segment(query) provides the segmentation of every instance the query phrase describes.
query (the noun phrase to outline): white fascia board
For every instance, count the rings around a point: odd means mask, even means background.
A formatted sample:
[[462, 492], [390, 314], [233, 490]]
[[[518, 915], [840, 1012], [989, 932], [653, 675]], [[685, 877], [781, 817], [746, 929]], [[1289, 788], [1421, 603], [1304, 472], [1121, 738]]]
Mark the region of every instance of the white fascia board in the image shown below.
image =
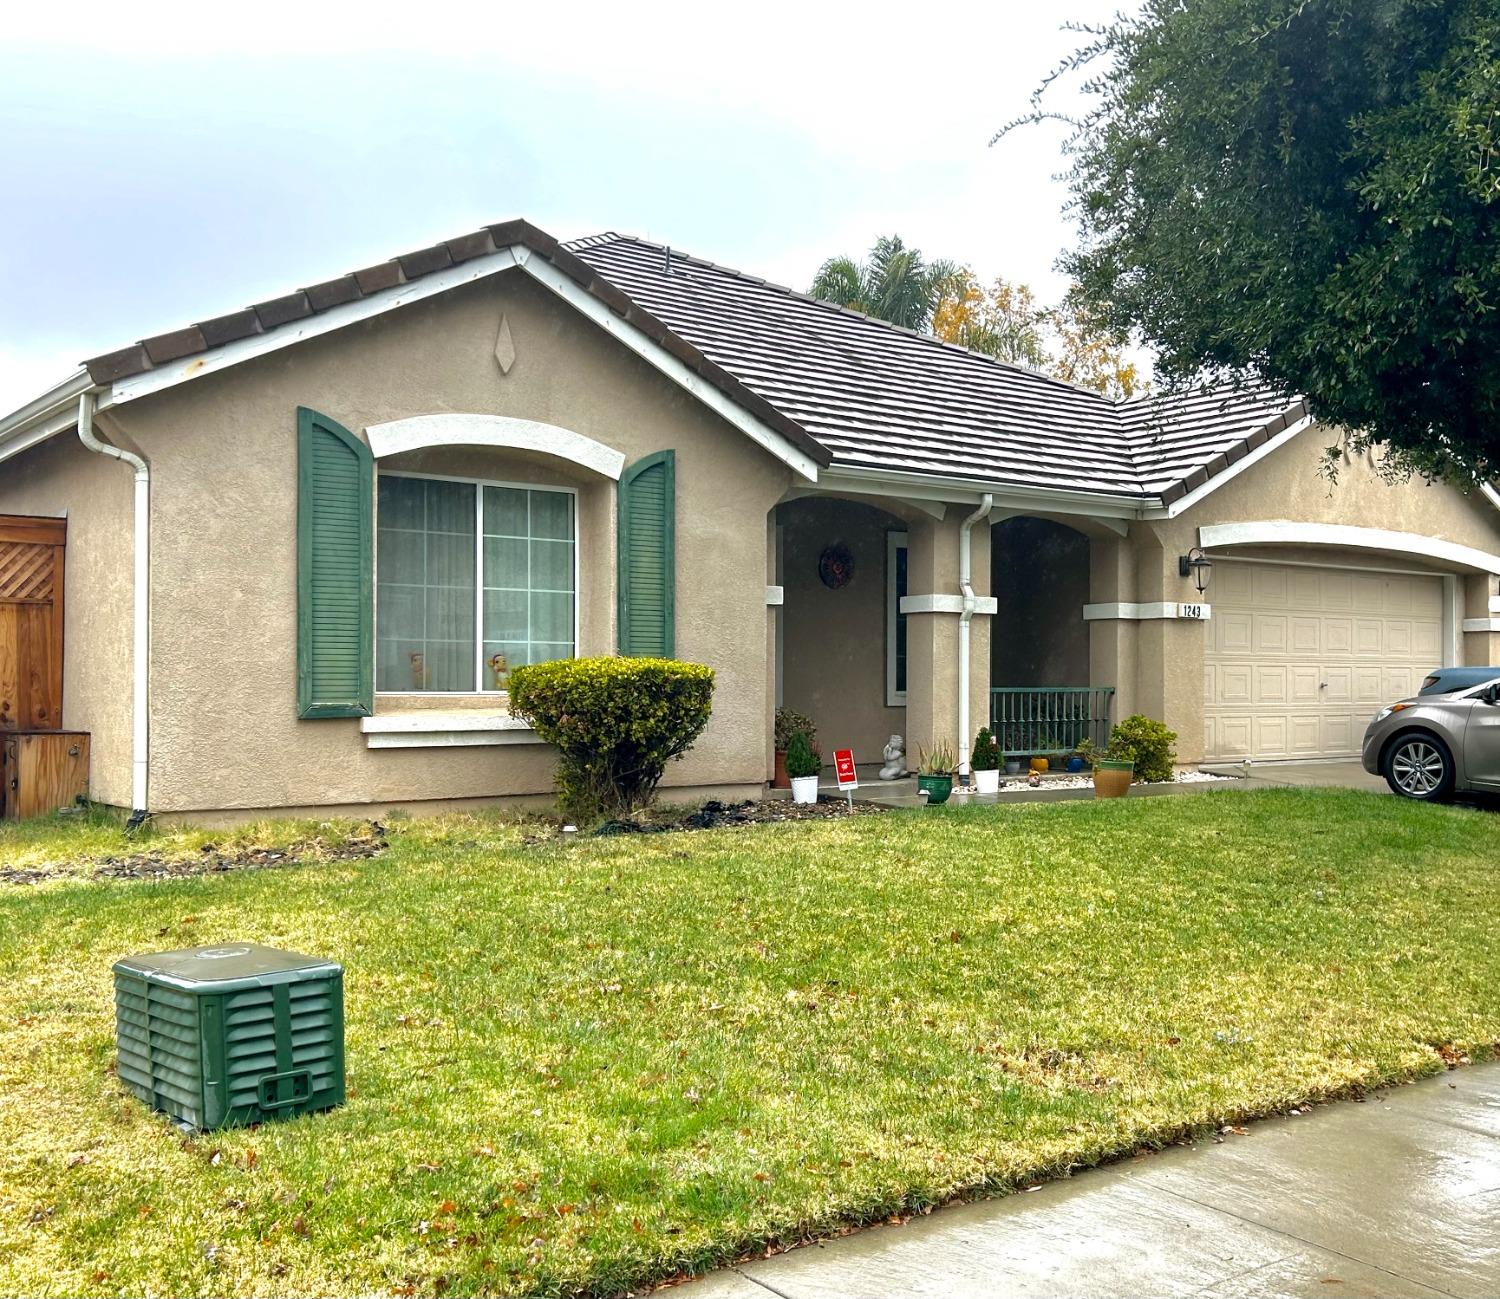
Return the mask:
[[[965, 607], [965, 596], [953, 593], [938, 593], [923, 595], [908, 595], [901, 598], [900, 612], [906, 614], [927, 614], [939, 613], [963, 614]], [[975, 597], [972, 602], [972, 613], [978, 615], [995, 615], [998, 610], [997, 597]]]
[[128, 402], [422, 300], [518, 266], [614, 336], [727, 421], [744, 432], [811, 482], [818, 478], [819, 466], [788, 440], [696, 374], [643, 333], [614, 315], [610, 308], [523, 245], [514, 245], [288, 324], [115, 382], [101, 397], [98, 409]]
[[334, 307], [276, 328], [115, 381], [99, 408], [122, 404], [328, 333], [501, 272], [518, 265], [513, 248], [507, 248]]
[[541, 257], [528, 257], [519, 263], [525, 272], [612, 335], [732, 425], [739, 429], [808, 481], [819, 481], [819, 465], [787, 439], [698, 375], [639, 330], [619, 317], [605, 304]]
[[1202, 526], [1198, 529], [1200, 546], [1206, 550], [1243, 545], [1284, 545], [1331, 546], [1417, 556], [1463, 569], [1500, 574], [1500, 556], [1439, 538], [1398, 531], [1349, 525], [1298, 522], [1283, 520], [1260, 521]]
[[1490, 484], [1486, 483], [1481, 485], [1481, 492], [1491, 504], [1500, 510], [1500, 491]]
[[[1181, 604], [1194, 602], [1110, 602], [1087, 604], [1082, 608], [1084, 621], [1109, 620], [1141, 621], [1146, 620], [1174, 620], [1181, 617]], [[1205, 602], [1192, 605], [1200, 612], [1192, 621], [1205, 621], [1211, 619], [1211, 606]]]
[[1267, 457], [1313, 425], [1315, 421], [1309, 415], [1271, 437], [1262, 445], [1165, 508], [1148, 513], [1145, 517], [1155, 520], [1174, 519], [1197, 505], [1206, 497]]
[[474, 413], [454, 413], [420, 416], [367, 426], [366, 433], [371, 452], [377, 459], [409, 451], [448, 445], [477, 445], [537, 452], [566, 460], [618, 482], [625, 462], [624, 454], [582, 434], [561, 427], [526, 419]]
[[76, 425], [78, 417], [78, 401], [80, 396], [94, 387], [86, 371], [80, 370], [36, 398], [0, 419], [0, 462], [10, 458], [32, 446]]
[[1104, 518], [1137, 519], [1157, 498], [1074, 492], [1043, 488], [1022, 488], [989, 483], [979, 479], [961, 479], [846, 466], [824, 470], [820, 485], [830, 490], [886, 495], [915, 500], [925, 499], [976, 505], [986, 493], [993, 496], [996, 511], [1039, 509], [1052, 513]]

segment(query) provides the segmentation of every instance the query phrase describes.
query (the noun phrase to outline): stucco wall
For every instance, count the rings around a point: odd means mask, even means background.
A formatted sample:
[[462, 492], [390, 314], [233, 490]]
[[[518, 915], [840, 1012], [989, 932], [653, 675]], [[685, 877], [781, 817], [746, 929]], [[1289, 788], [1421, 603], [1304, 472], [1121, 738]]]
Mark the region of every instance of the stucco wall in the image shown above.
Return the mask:
[[[857, 762], [877, 762], [891, 733], [906, 734], [905, 707], [886, 707], [887, 534], [906, 530], [906, 523], [880, 509], [851, 500], [807, 498], [784, 503], [775, 514], [782, 533], [783, 704], [809, 715], [817, 725], [824, 754], [830, 761], [835, 748], [852, 747]], [[839, 543], [849, 548], [854, 560], [853, 579], [840, 590], [830, 590], [819, 578], [818, 563], [824, 548]]]
[[[156, 483], [153, 550], [152, 803], [160, 811], [397, 802], [537, 793], [550, 789], [552, 755], [543, 745], [367, 750], [356, 719], [298, 721], [295, 703], [295, 407], [312, 406], [360, 434], [366, 426], [420, 414], [463, 412], [503, 414], [551, 423], [586, 435], [635, 458], [672, 446], [677, 452], [677, 655], [711, 665], [719, 672], [713, 719], [694, 751], [668, 774], [673, 784], [734, 786], [763, 780], [768, 677], [764, 569], [767, 513], [790, 483], [791, 471], [518, 271], [454, 291], [120, 408], [113, 426], [151, 456]], [[614, 599], [613, 485], [566, 463], [468, 448], [403, 457], [405, 466], [515, 480], [571, 481], [580, 486], [580, 650], [601, 653], [611, 650]], [[508, 376], [492, 356], [502, 315], [509, 323], [517, 357]]]
[[[1205, 525], [1282, 520], [1384, 529], [1446, 540], [1500, 554], [1500, 512], [1480, 494], [1466, 495], [1445, 485], [1413, 481], [1390, 483], [1381, 477], [1371, 456], [1343, 456], [1335, 484], [1318, 472], [1324, 448], [1339, 442], [1336, 432], [1315, 425], [1205, 498], [1175, 520], [1131, 524], [1129, 538], [1111, 553], [1095, 553], [1092, 600], [1193, 601], [1200, 598], [1192, 579], [1178, 576], [1177, 562], [1199, 539], [1198, 529]], [[1179, 760], [1198, 761], [1203, 753], [1203, 669], [1207, 632], [1206, 624], [1183, 620], [1155, 620], [1133, 624], [1091, 623], [1091, 653], [1094, 676], [1113, 671], [1120, 689], [1119, 712], [1143, 711], [1164, 720], [1179, 733]], [[1455, 571], [1452, 567], [1422, 556], [1323, 546], [1235, 548], [1236, 555], [1314, 563], [1400, 567], [1434, 572]], [[1465, 637], [1464, 655], [1481, 657], [1489, 646]], [[1465, 599], [1487, 579], [1463, 574]], [[1204, 598], [1212, 605], [1214, 593], [1211, 581]]]
[[91, 732], [90, 797], [101, 802], [128, 807], [131, 794], [132, 584], [133, 473], [115, 461], [89, 452], [69, 433], [43, 443], [0, 465], [0, 513], [68, 518], [65, 559], [63, 727]]

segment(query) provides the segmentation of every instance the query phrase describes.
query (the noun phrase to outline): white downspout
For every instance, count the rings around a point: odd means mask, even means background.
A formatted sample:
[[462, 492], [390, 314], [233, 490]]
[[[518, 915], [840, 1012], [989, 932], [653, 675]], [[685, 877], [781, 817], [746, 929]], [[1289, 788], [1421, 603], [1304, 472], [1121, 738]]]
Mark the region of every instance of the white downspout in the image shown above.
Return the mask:
[[112, 457], [132, 467], [134, 471], [132, 752], [132, 822], [138, 823], [148, 812], [148, 773], [149, 591], [149, 524], [150, 470], [148, 462], [140, 456], [104, 442], [96, 436], [93, 427], [95, 394], [87, 391], [79, 399], [78, 432], [81, 443], [90, 451]]
[[959, 583], [963, 600], [959, 626], [959, 655], [958, 714], [959, 720], [958, 763], [960, 780], [967, 785], [970, 772], [970, 625], [976, 602], [972, 584], [971, 530], [982, 519], [987, 519], [993, 505], [993, 493], [985, 493], [975, 511], [963, 520], [960, 529], [960, 562]]

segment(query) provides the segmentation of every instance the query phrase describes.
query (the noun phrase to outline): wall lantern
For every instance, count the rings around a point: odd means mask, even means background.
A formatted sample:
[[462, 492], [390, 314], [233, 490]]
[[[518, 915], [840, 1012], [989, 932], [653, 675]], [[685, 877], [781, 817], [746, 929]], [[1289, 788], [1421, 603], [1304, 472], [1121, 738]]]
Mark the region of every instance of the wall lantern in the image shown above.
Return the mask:
[[1200, 547], [1193, 546], [1187, 554], [1179, 557], [1179, 576], [1193, 578], [1199, 594], [1203, 594], [1210, 580], [1214, 561], [1207, 556]]

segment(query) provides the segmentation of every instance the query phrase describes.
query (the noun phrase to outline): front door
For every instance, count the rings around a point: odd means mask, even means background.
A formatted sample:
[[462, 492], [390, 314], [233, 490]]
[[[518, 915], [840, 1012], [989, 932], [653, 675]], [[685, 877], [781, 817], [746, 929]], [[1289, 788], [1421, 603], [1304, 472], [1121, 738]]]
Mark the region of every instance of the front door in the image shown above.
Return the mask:
[[64, 519], [0, 515], [0, 731], [59, 729], [62, 725], [63, 603], [66, 523]]

